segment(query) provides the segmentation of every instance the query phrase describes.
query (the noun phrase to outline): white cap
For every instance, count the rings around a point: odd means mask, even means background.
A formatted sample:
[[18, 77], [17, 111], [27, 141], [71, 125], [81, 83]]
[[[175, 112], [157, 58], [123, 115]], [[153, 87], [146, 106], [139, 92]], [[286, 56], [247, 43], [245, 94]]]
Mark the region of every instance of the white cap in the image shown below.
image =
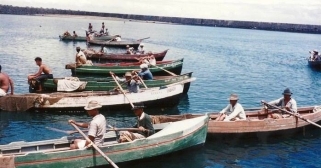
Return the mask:
[[140, 67], [141, 69], [146, 68], [148, 68], [148, 65], [146, 64], [141, 64]]

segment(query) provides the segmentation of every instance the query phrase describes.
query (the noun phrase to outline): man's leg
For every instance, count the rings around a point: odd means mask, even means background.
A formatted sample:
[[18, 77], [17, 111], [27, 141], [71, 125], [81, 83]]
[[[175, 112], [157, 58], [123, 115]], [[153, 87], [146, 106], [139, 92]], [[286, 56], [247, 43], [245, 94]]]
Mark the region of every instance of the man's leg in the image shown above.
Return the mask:
[[225, 119], [226, 115], [227, 114], [221, 114], [214, 120], [217, 121], [223, 121]]

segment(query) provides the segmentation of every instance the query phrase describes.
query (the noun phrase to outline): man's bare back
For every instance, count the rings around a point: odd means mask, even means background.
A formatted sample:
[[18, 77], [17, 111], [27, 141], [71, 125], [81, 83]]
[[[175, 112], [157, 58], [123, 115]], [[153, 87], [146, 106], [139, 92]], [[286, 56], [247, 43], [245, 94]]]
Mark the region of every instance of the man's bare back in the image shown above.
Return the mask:
[[52, 71], [51, 70], [47, 65], [43, 64], [39, 67], [40, 69], [38, 70], [43, 70], [41, 71], [45, 74], [52, 74]]
[[9, 89], [10, 86], [11, 88], [11, 94], [13, 94], [13, 83], [9, 76], [5, 73], [1, 72], [0, 75], [0, 88], [7, 93]]

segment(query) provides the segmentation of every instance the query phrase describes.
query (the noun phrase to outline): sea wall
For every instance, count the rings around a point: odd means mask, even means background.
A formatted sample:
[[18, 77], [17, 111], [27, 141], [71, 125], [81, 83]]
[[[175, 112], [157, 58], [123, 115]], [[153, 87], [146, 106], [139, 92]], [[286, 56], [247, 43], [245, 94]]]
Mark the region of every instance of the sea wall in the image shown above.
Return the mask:
[[99, 16], [104, 17], [110, 17], [126, 19], [131, 20], [152, 21], [159, 22], [165, 22], [178, 24], [189, 25], [205, 26], [220, 27], [235, 28], [264, 30], [275, 31], [293, 32], [306, 33], [321, 34], [321, 25], [294, 24], [286, 23], [259, 22], [245, 21], [222, 20], [212, 19], [189, 18], [175, 17], [154, 16], [144, 15], [125, 14], [109, 13], [89, 12], [85, 11], [65, 10], [56, 9], [50, 8], [41, 8], [25, 7], [21, 7], [5, 5], [0, 5], [0, 14], [30, 15], [49, 14], [75, 15]]

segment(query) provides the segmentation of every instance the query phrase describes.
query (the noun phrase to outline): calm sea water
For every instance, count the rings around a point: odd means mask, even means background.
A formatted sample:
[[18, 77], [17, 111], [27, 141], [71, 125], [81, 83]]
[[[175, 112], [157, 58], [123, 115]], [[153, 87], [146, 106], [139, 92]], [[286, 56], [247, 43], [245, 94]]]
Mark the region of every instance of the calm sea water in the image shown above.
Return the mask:
[[[305, 59], [308, 55], [308, 51], [316, 48], [320, 50], [321, 39], [319, 35], [221, 28], [160, 24], [155, 24], [139, 22], [112, 21], [97, 19], [67, 18], [32, 16], [22, 16], [0, 15], [0, 63], [4, 72], [8, 73], [13, 79], [15, 83], [16, 93], [28, 93], [27, 75], [36, 71], [37, 67], [33, 61], [36, 56], [42, 57], [44, 62], [52, 68], [55, 77], [70, 76], [70, 71], [64, 69], [64, 65], [73, 61], [76, 47], [86, 47], [84, 42], [63, 42], [58, 40], [58, 35], [67, 30], [71, 31], [75, 30], [80, 35], [84, 35], [84, 30], [90, 21], [98, 30], [103, 20], [112, 34], [120, 34], [124, 37], [135, 39], [147, 37], [152, 37], [145, 41], [146, 50], [157, 51], [170, 49], [165, 59], [172, 59], [185, 58], [183, 72], [193, 71], [197, 79], [192, 85], [189, 93], [182, 100], [177, 108], [146, 111], [151, 114], [178, 114], [191, 112], [196, 113], [202, 113], [210, 111], [218, 111], [228, 103], [227, 98], [232, 92], [239, 94], [241, 103], [246, 107], [258, 107], [260, 100], [271, 100], [280, 97], [282, 92], [286, 87], [290, 87], [299, 106], [321, 104], [321, 73], [312, 70], [308, 67]], [[175, 153], [165, 156], [132, 163], [125, 167], [247, 167], [321, 167], [321, 143], [320, 130], [316, 130], [305, 136], [300, 135], [262, 140], [222, 142], [210, 140], [202, 147], [186, 152]], [[20, 140], [28, 141], [62, 137], [64, 134], [45, 130], [47, 126], [68, 130], [72, 129], [66, 122], [71, 118], [80, 121], [87, 121], [91, 119], [85, 114], [21, 113], [2, 112], [0, 114], [0, 145]], [[120, 127], [132, 125], [135, 121], [131, 112], [127, 111], [101, 112], [107, 117], [110, 124]]]

